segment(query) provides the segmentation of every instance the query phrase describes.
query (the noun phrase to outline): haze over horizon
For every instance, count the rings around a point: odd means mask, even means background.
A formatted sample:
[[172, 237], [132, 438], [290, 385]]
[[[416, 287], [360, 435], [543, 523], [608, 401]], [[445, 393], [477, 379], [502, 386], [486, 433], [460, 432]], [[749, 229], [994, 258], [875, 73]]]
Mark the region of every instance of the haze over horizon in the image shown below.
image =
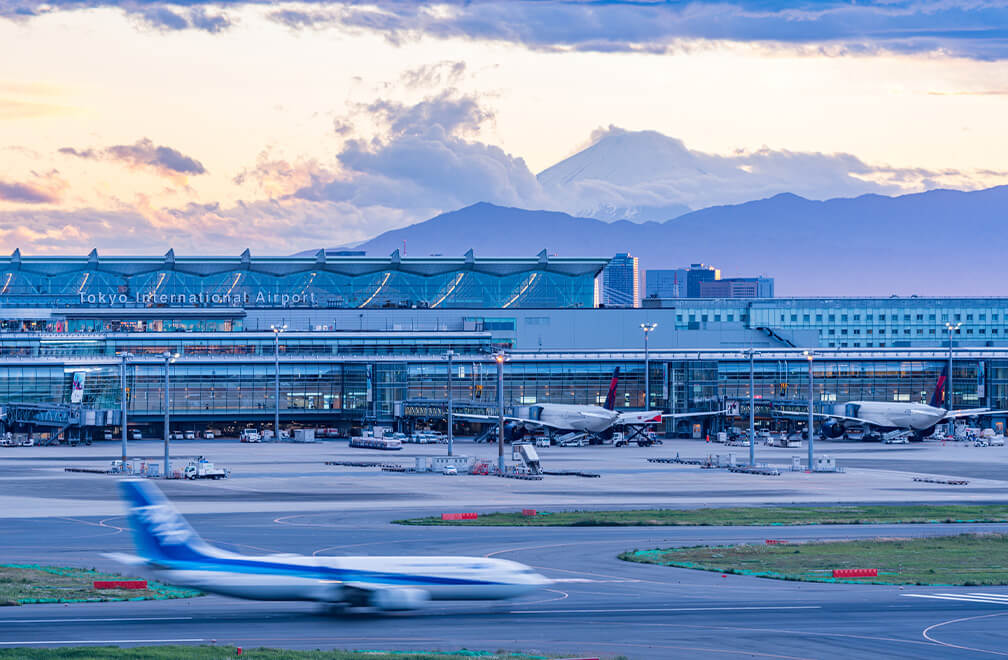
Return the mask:
[[790, 192], [814, 201], [865, 194], [899, 195], [937, 188], [975, 190], [1008, 183], [1008, 134], [1001, 126], [1008, 107], [1008, 41], [983, 27], [1007, 22], [1008, 9], [955, 1], [928, 8], [913, 2], [849, 4], [844, 2], [588, 3], [442, 3], [424, 6], [380, 0], [367, 6], [329, 2], [286, 3], [173, 1], [140, 4], [100, 0], [50, 3], [16, 0], [0, 8], [0, 57], [19, 66], [0, 75], [0, 252], [80, 254], [97, 245], [101, 253], [232, 253], [248, 247], [259, 253], [282, 254], [359, 242], [478, 202], [557, 211], [604, 220], [661, 221], [711, 206], [742, 203]]

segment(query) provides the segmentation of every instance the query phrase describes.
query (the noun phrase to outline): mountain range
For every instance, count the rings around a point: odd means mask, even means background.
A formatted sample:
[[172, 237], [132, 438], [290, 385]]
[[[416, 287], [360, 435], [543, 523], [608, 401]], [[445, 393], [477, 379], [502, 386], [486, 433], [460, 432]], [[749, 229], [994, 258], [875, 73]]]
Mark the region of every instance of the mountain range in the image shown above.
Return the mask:
[[777, 296], [926, 295], [998, 296], [1008, 294], [1008, 238], [1004, 229], [1008, 213], [1008, 185], [975, 191], [936, 190], [892, 197], [874, 194], [817, 201], [787, 193], [740, 204], [712, 207], [688, 213], [664, 222], [607, 222], [550, 211], [527, 210], [479, 203], [380, 235], [357, 246], [371, 255], [386, 255], [405, 248], [407, 256], [461, 255], [471, 247], [477, 256], [533, 256], [543, 249], [554, 255], [610, 257], [624, 251], [640, 258], [640, 270], [678, 267], [701, 262], [721, 267], [723, 277], [765, 274], [775, 278]]

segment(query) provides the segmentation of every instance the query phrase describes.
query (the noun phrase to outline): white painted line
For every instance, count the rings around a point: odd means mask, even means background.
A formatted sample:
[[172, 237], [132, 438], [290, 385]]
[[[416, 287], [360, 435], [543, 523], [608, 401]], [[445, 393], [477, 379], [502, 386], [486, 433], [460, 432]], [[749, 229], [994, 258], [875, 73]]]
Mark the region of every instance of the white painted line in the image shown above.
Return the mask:
[[972, 592], [968, 595], [990, 598], [999, 599], [1003, 600], [1008, 601], [1008, 594], [993, 594], [974, 592]]
[[35, 623], [67, 623], [90, 622], [117, 622], [140, 621], [166, 621], [191, 620], [194, 618], [188, 616], [184, 617], [134, 617], [112, 618], [65, 618], [43, 619], [18, 619], [0, 620], [0, 624]]
[[512, 610], [510, 614], [546, 614], [569, 613], [611, 613], [654, 612], [679, 612], [702, 611], [738, 611], [761, 610], [789, 610], [812, 609], [821, 609], [822, 606], [743, 606], [741, 607], [706, 607], [684, 608], [637, 608], [615, 609], [586, 609], [544, 610]]
[[203, 642], [208, 640], [201, 638], [179, 638], [177, 639], [122, 639], [100, 640], [35, 640], [12, 642], [0, 642], [0, 646], [18, 646], [41, 645], [60, 644], [64, 645], [71, 644], [94, 645], [92, 644], [153, 643], [186, 643]]
[[1008, 602], [997, 600], [987, 599], [976, 597], [962, 596], [950, 594], [902, 594], [902, 596], [909, 597], [925, 598], [966, 602], [973, 602], [995, 604], [1008, 605]]

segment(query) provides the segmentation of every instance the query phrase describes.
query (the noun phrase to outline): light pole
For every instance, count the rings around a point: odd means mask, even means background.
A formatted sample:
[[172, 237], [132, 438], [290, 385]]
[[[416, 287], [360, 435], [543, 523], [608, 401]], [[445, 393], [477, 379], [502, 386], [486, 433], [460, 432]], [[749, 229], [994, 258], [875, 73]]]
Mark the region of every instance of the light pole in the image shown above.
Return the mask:
[[644, 409], [648, 410], [650, 406], [649, 367], [648, 337], [650, 333], [657, 328], [658, 324], [655, 322], [647, 322], [639, 324], [644, 333], [644, 365], [645, 387], [645, 392]]
[[164, 365], [164, 469], [164, 478], [167, 479], [171, 478], [170, 463], [170, 448], [169, 444], [170, 440], [170, 400], [169, 396], [170, 386], [169, 365], [178, 358], [178, 353], [172, 353], [167, 351], [163, 353]]
[[802, 351], [808, 361], [809, 390], [808, 433], [808, 468], [810, 472], [813, 471], [814, 435], [814, 391], [813, 368], [813, 361], [814, 355], [812, 351]]
[[454, 352], [450, 348], [446, 353], [448, 369], [447, 380], [447, 422], [448, 456], [453, 456], [453, 424], [454, 420], [453, 415], [452, 373]]
[[287, 329], [287, 324], [280, 326], [271, 325], [270, 327], [274, 334], [274, 338], [275, 394], [275, 408], [274, 431], [274, 442], [280, 442], [280, 437], [279, 414], [280, 409], [279, 380], [279, 335]]
[[754, 349], [750, 348], [748, 352], [749, 356], [750, 368], [749, 391], [750, 395], [749, 399], [749, 463], [751, 467], [755, 466], [754, 449], [755, 442], [754, 419], [754, 403], [755, 399], [754, 388]]
[[948, 372], [945, 384], [945, 398], [946, 410], [952, 410], [953, 406], [951, 385], [953, 364], [953, 334], [959, 331], [962, 325], [961, 321], [954, 324], [948, 322], [945, 324], [948, 331]]
[[497, 367], [498, 379], [498, 468], [499, 474], [504, 475], [504, 454], [503, 450], [504, 438], [504, 395], [503, 388], [504, 384], [503, 369], [503, 365], [507, 358], [503, 351], [499, 351], [494, 357]]
[[121, 388], [121, 428], [122, 434], [121, 438], [122, 450], [122, 469], [124, 472], [126, 468], [127, 454], [127, 388], [126, 384], [127, 362], [128, 358], [132, 357], [132, 353], [124, 352], [120, 354], [121, 362], [120, 366]]

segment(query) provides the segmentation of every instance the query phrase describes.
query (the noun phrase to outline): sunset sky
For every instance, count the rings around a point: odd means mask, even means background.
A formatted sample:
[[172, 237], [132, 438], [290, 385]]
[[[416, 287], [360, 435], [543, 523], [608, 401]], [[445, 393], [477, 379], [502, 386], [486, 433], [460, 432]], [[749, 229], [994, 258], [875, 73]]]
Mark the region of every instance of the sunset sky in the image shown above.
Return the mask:
[[[654, 199], [691, 208], [789, 191], [816, 198], [860, 192], [896, 194], [940, 187], [975, 189], [1008, 183], [1008, 10], [1002, 2], [744, 2], [686, 3], [611, 2], [416, 4], [407, 2], [259, 4], [255, 3], [39, 2], [4, 0], [0, 13], [0, 250], [38, 253], [162, 253], [172, 246], [179, 252], [280, 254], [347, 244], [478, 201], [580, 213], [612, 202], [608, 194], [632, 200]], [[619, 131], [653, 131], [682, 142], [682, 154], [709, 159], [735, 172], [697, 191], [684, 182], [658, 187], [645, 171], [613, 184], [619, 191], [571, 191], [534, 175], [603, 137]]]

